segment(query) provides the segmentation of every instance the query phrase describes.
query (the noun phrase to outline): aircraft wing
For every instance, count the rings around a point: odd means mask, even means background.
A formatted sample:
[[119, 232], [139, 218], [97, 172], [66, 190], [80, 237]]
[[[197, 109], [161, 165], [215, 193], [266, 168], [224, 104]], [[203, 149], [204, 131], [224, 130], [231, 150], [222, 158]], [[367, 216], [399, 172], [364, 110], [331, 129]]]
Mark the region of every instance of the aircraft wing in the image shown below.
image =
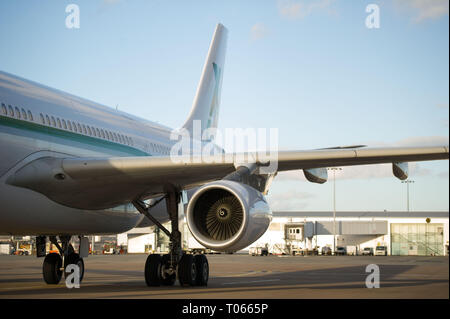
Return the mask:
[[[242, 157], [237, 154], [221, 154], [220, 156], [210, 157], [191, 156], [159, 157], [148, 156], [140, 157], [90, 158], [67, 158], [45, 157], [33, 161], [18, 170], [8, 178], [7, 184], [27, 188], [43, 194], [56, 202], [67, 206], [84, 209], [100, 209], [113, 207], [140, 198], [149, 198], [163, 194], [165, 185], [175, 185], [183, 189], [188, 189], [215, 180], [221, 179], [236, 170]], [[341, 148], [299, 151], [279, 151], [275, 171], [320, 169], [335, 166], [345, 166], [388, 163], [403, 163], [407, 162], [449, 159], [449, 146], [421, 147], [359, 148]], [[256, 157], [253, 162], [263, 167], [267, 167], [267, 157]]]

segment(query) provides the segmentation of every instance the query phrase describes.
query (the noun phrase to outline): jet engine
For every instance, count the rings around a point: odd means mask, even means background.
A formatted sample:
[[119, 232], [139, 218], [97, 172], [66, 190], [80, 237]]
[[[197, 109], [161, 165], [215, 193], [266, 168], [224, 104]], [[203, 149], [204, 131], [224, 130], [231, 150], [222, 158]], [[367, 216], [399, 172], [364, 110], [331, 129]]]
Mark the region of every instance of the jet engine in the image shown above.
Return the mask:
[[186, 218], [189, 229], [196, 240], [204, 246], [213, 250], [226, 252], [239, 250], [248, 246], [254, 242], [264, 234], [268, 228], [272, 218], [272, 213], [262, 193], [247, 185], [233, 181], [227, 180], [222, 180], [206, 184], [199, 188], [190, 200], [187, 209]]

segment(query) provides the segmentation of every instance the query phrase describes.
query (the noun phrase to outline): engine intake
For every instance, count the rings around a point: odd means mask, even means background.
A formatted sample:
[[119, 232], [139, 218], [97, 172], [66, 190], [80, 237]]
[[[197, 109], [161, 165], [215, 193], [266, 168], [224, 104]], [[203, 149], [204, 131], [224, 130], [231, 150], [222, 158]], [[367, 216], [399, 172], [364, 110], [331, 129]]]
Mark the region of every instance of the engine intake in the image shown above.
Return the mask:
[[198, 189], [189, 202], [186, 215], [189, 229], [198, 242], [208, 248], [219, 251], [236, 251], [246, 247], [251, 244], [264, 234], [270, 223], [272, 216], [271, 211], [263, 195], [258, 191], [250, 186], [233, 181], [222, 180], [209, 183]]

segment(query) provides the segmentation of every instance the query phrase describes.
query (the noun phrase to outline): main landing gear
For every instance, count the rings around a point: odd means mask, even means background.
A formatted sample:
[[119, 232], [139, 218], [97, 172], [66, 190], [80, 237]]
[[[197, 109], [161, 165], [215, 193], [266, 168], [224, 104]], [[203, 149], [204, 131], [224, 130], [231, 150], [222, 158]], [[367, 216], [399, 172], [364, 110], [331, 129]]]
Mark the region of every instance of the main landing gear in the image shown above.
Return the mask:
[[[148, 207], [143, 201], [133, 201], [133, 205], [143, 214], [147, 217], [160, 229], [170, 237], [170, 253], [165, 255], [153, 254], [148, 256], [145, 266], [145, 281], [148, 286], [158, 286], [162, 285], [169, 286], [174, 285], [177, 277], [181, 286], [206, 286], [209, 278], [209, 265], [206, 256], [202, 254], [197, 255], [183, 254], [181, 246], [181, 235], [178, 225], [178, 204], [180, 200], [180, 192], [175, 187], [171, 186], [165, 189], [166, 195]], [[172, 233], [170, 232], [156, 219], [148, 212], [157, 204], [165, 198], [168, 215], [170, 217]]]
[[71, 273], [65, 270], [69, 264], [76, 264], [79, 268], [79, 276], [80, 274], [79, 282], [82, 281], [84, 274], [84, 260], [75, 252], [73, 247], [70, 243], [71, 236], [59, 236], [61, 246], [58, 242], [56, 236], [49, 236], [51, 243], [55, 245], [59, 251], [59, 253], [50, 253], [45, 255], [45, 236], [39, 236], [36, 241], [37, 247], [37, 253], [38, 257], [45, 257], [43, 264], [43, 275], [44, 281], [48, 284], [58, 284], [64, 274], [65, 278]]

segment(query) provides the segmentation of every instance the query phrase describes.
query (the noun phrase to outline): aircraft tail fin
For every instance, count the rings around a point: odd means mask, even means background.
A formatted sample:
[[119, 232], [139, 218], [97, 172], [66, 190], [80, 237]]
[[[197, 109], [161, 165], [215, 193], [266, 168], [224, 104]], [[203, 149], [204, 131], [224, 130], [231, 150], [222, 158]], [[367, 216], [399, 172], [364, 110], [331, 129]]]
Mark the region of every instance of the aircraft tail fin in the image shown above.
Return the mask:
[[224, 66], [227, 41], [227, 29], [221, 24], [217, 24], [209, 49], [200, 80], [190, 113], [182, 127], [190, 132], [193, 137], [194, 121], [198, 120], [201, 127], [201, 133], [208, 128], [217, 128], [220, 102], [220, 98], [221, 88]]

